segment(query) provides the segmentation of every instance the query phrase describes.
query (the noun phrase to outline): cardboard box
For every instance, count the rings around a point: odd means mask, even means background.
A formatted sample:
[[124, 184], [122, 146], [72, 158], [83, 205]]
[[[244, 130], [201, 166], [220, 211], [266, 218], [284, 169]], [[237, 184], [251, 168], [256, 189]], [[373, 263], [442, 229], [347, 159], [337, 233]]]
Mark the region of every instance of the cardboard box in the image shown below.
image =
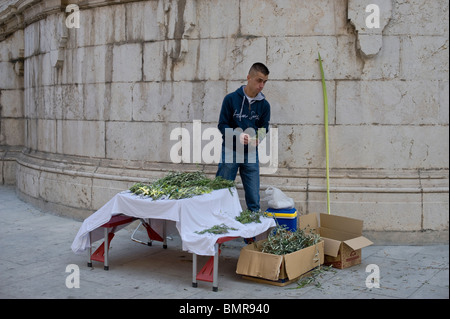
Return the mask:
[[244, 276], [244, 278], [255, 280], [262, 282], [280, 286], [286, 285], [296, 280], [301, 276], [324, 262], [324, 243], [322, 240], [317, 244], [289, 254], [283, 255], [278, 255], [263, 253], [258, 249], [265, 240], [259, 240], [256, 244], [252, 243], [242, 248], [240, 254], [237, 265], [236, 273]]
[[299, 228], [310, 227], [316, 229], [324, 241], [325, 265], [332, 265], [333, 267], [341, 269], [350, 267], [361, 263], [362, 249], [363, 248], [373, 244], [370, 240], [362, 236], [363, 224], [362, 220], [339, 216], [324, 214], [320, 214], [320, 228], [316, 212], [308, 215], [301, 216]]

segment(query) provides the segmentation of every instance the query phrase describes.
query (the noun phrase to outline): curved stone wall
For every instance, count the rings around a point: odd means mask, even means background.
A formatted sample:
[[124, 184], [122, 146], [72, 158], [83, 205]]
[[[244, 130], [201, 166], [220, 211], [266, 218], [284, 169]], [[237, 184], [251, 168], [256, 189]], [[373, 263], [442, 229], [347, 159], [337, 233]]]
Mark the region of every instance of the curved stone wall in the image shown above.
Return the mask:
[[[448, 2], [436, 0], [423, 9], [420, 1], [376, 1], [381, 9], [381, 26], [373, 30], [364, 25], [365, 1], [227, 0], [82, 1], [77, 11], [65, 12], [67, 4], [57, 1], [9, 1], [10, 6], [0, 7], [1, 71], [0, 94], [1, 102], [0, 151], [3, 183], [15, 183], [21, 197], [41, 207], [82, 219], [100, 207], [115, 194], [137, 181], [153, 180], [172, 170], [194, 170], [200, 168], [213, 175], [217, 166], [203, 161], [194, 165], [195, 126], [201, 121], [200, 134], [216, 126], [223, 97], [244, 83], [247, 71], [254, 61], [267, 63], [271, 73], [264, 92], [272, 107], [271, 127], [277, 130], [276, 170], [262, 175], [262, 190], [269, 185], [278, 186], [295, 199], [297, 209], [302, 213], [326, 211], [324, 127], [323, 99], [317, 53], [323, 57], [329, 103], [331, 209], [334, 214], [364, 219], [366, 232], [377, 242], [432, 242], [448, 240], [448, 154]], [[179, 141], [170, 134], [184, 128], [190, 139], [190, 155], [186, 163], [175, 163], [170, 153]], [[71, 19], [75, 12], [79, 18], [79, 29]], [[205, 136], [199, 145], [203, 149], [209, 141]]]

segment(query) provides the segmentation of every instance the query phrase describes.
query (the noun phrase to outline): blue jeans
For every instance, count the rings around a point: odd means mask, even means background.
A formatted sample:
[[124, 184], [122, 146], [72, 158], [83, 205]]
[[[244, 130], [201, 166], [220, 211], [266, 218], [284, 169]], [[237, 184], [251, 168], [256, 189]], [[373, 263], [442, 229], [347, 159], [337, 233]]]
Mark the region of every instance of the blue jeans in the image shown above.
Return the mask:
[[254, 156], [249, 162], [247, 154], [245, 154], [243, 163], [236, 161], [236, 157], [234, 153], [233, 156], [234, 160], [230, 163], [226, 162], [224, 149], [222, 149], [222, 160], [219, 164], [216, 176], [220, 176], [228, 180], [235, 180], [238, 170], [241, 178], [245, 193], [245, 200], [248, 209], [252, 211], [260, 211], [260, 185], [259, 162], [258, 156], [256, 151], [256, 163]]

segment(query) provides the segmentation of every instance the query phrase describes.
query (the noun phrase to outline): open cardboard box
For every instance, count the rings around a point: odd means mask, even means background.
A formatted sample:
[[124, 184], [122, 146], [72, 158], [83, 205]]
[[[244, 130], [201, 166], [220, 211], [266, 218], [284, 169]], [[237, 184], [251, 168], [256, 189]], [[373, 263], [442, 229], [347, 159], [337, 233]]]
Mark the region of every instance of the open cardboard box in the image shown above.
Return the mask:
[[325, 265], [332, 265], [333, 267], [341, 269], [353, 266], [361, 263], [362, 249], [363, 248], [373, 244], [370, 240], [362, 236], [363, 224], [362, 220], [345, 217], [326, 214], [320, 214], [320, 228], [319, 226], [318, 217], [316, 213], [304, 215], [299, 218], [299, 228], [309, 227], [316, 230], [324, 241]]
[[279, 255], [263, 253], [258, 249], [259, 245], [266, 240], [262, 240], [255, 243], [250, 244], [242, 248], [237, 265], [236, 273], [244, 276], [244, 278], [274, 285], [283, 286], [291, 283], [299, 278], [304, 274], [318, 266], [324, 262], [324, 241], [321, 241], [317, 244], [286, 255]]
[[284, 286], [291, 283], [319, 265], [324, 263], [324, 241], [322, 240], [315, 245], [311, 246], [289, 254], [283, 255], [278, 255], [266, 253], [262, 253], [259, 248], [265, 240], [261, 240], [254, 243], [250, 244], [242, 248], [240, 254], [237, 265], [236, 273], [244, 276], [244, 278], [280, 286]]

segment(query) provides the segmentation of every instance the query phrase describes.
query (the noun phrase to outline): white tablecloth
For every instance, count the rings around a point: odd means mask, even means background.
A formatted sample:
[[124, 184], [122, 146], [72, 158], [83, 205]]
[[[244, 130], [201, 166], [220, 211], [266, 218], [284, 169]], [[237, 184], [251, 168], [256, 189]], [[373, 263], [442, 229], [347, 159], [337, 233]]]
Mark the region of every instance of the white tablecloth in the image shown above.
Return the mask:
[[[214, 191], [210, 193], [190, 198], [175, 200], [154, 200], [150, 198], [132, 194], [129, 190], [117, 194], [101, 208], [85, 220], [79, 230], [71, 246], [72, 250], [76, 253], [81, 253], [90, 247], [89, 232], [93, 242], [103, 238], [104, 234], [103, 229], [99, 227], [109, 221], [112, 216], [120, 214], [139, 218], [162, 219], [175, 221], [182, 240], [182, 249], [199, 255], [214, 256], [214, 245], [218, 238], [226, 236], [250, 238], [258, 235], [275, 226], [274, 218], [261, 218], [261, 223], [242, 224], [234, 219], [242, 210], [237, 192], [234, 187], [231, 191], [227, 188]], [[227, 233], [216, 235], [208, 233], [200, 235], [194, 232], [203, 230], [222, 223], [238, 230], [231, 230]], [[125, 227], [123, 226], [116, 227], [115, 231]]]

